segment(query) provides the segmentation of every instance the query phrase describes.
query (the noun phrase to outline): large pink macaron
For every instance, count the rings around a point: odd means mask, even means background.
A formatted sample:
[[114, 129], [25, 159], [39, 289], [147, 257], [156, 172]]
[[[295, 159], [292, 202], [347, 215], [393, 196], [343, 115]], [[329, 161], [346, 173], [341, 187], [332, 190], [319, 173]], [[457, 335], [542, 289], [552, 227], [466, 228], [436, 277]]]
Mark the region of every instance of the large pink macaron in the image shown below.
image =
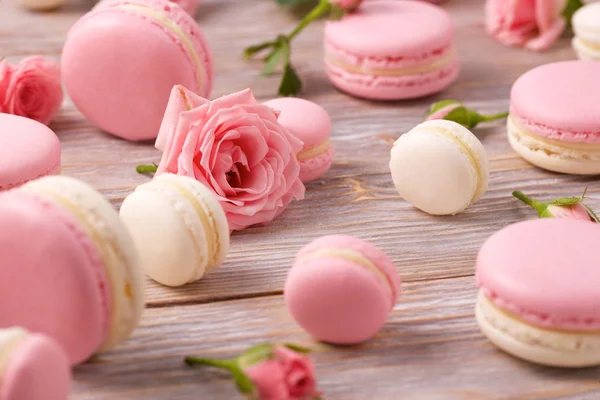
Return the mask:
[[61, 347], [53, 340], [47, 336], [39, 334], [31, 334], [20, 328], [0, 329], [0, 400], [68, 400], [71, 386], [71, 372], [69, 362]]
[[514, 83], [511, 94], [510, 115], [508, 122], [508, 137], [513, 149], [526, 160], [539, 167], [556, 172], [587, 175], [600, 174], [600, 61], [567, 61], [543, 65], [527, 72]]
[[326, 72], [333, 85], [345, 92], [358, 97], [379, 100], [395, 100], [416, 98], [442, 91], [455, 81], [459, 72], [459, 65], [454, 44], [454, 26], [449, 16], [443, 9], [425, 2], [402, 0], [372, 0], [363, 2], [355, 12], [337, 21], [328, 21], [325, 30], [325, 58]]
[[7, 190], [21, 185], [27, 182], [41, 177], [60, 173], [61, 167], [61, 148], [59, 140], [53, 131], [46, 126], [33, 120], [13, 115], [0, 113], [0, 191]]
[[139, 322], [144, 305], [144, 280], [137, 251], [129, 233], [110, 204], [88, 185], [68, 177], [47, 177], [29, 183], [16, 189], [0, 194], [0, 250], [0, 328], [20, 326], [32, 332], [47, 334], [63, 347], [71, 363], [75, 364], [85, 361], [93, 354], [112, 347], [126, 340]]
[[300, 178], [303, 183], [307, 183], [319, 178], [327, 172], [331, 165], [335, 152], [330, 140], [330, 136], [332, 124], [329, 114], [319, 105], [310, 101], [298, 98], [279, 98], [263, 103], [279, 113], [278, 121], [294, 135], [304, 143], [304, 147], [297, 155], [300, 165]]
[[541, 364], [568, 367], [600, 365], [600, 310], [600, 264], [600, 225], [587, 221], [563, 219], [538, 219], [510, 225], [488, 239], [479, 252], [476, 269], [476, 276], [480, 291], [477, 307], [477, 319], [482, 330], [491, 341], [507, 352], [521, 358]]
[[173, 86], [180, 84], [206, 98], [210, 96], [213, 80], [213, 66], [210, 48], [199, 27], [190, 15], [177, 5], [166, 0], [105, 0], [78, 21], [69, 32], [62, 55], [62, 76], [67, 91], [75, 104], [86, 117], [105, 131], [128, 140], [147, 140], [156, 138]]
[[302, 249], [298, 254], [295, 262], [288, 275], [284, 291], [285, 302], [289, 312], [299, 325], [318, 340], [335, 344], [354, 344], [362, 342], [372, 337], [380, 330], [397, 301], [400, 293], [400, 278], [393, 262], [382, 252], [371, 244], [355, 237], [344, 235], [333, 235], [319, 238]]

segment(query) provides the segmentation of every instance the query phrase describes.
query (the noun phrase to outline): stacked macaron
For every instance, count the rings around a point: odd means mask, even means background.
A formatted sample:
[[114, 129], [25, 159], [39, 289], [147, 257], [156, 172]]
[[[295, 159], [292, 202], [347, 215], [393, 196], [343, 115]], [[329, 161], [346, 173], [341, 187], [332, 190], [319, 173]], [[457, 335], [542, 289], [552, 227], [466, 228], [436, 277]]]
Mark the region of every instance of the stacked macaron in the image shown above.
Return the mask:
[[579, 9], [573, 16], [572, 23], [575, 34], [572, 44], [579, 58], [583, 60], [600, 60], [600, 3], [597, 2], [588, 4]]

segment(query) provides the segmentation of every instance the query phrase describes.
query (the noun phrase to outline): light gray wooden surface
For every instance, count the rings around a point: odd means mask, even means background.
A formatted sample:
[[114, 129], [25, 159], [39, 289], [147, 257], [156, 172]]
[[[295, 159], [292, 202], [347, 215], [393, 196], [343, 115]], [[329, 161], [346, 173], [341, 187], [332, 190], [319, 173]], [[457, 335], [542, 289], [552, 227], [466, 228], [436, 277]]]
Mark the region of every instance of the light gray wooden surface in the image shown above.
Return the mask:
[[[597, 179], [553, 174], [536, 169], [519, 158], [509, 147], [502, 122], [475, 130], [490, 154], [490, 189], [480, 201], [456, 217], [434, 217], [418, 212], [396, 195], [387, 167], [391, 142], [420, 121], [427, 106], [435, 100], [452, 97], [491, 114], [507, 109], [510, 86], [519, 75], [538, 64], [575, 57], [566, 38], [545, 54], [534, 54], [502, 47], [489, 39], [483, 31], [483, 0], [451, 0], [445, 6], [456, 21], [459, 51], [463, 66], [460, 79], [445, 93], [421, 100], [390, 103], [371, 103], [340, 94], [328, 84], [322, 69], [322, 23], [314, 24], [294, 44], [294, 61], [307, 86], [302, 95], [325, 106], [334, 121], [333, 142], [338, 151], [331, 171], [321, 180], [309, 185], [305, 201], [295, 203], [270, 226], [249, 229], [233, 236], [231, 253], [225, 265], [203, 281], [178, 289], [168, 289], [149, 282], [147, 311], [143, 323], [128, 343], [77, 368], [72, 399], [236, 399], [235, 391], [227, 375], [210, 370], [186, 368], [181, 358], [189, 353], [228, 358], [252, 344], [281, 339], [314, 346], [320, 387], [327, 399], [497, 400], [502, 399], [600, 399], [600, 369], [571, 371], [536, 367], [514, 359], [496, 350], [478, 331], [473, 316], [475, 293], [473, 265], [477, 250], [489, 234], [510, 223], [535, 216], [509, 196], [514, 188], [545, 198], [578, 195], [589, 185], [589, 205], [600, 209]], [[286, 273], [297, 250], [313, 238], [342, 231], [371, 241], [392, 256], [403, 279], [403, 297], [378, 337], [359, 347], [334, 348], [313, 342], [286, 314], [281, 295]], [[293, 27], [294, 15], [277, 7], [274, 0], [204, 0], [197, 18], [214, 50], [216, 75], [214, 97], [250, 87], [261, 101], [274, 96], [279, 77], [259, 78], [260, 64], [241, 60], [242, 48]], [[92, 183], [118, 207], [126, 195], [149, 178], [135, 174], [136, 164], [158, 162], [160, 154], [149, 143], [137, 144], [114, 139], [93, 127], [68, 101], [52, 126], [63, 144], [63, 173]], [[8, 0], [0, 0], [0, 55], [13, 62], [33, 53], [59, 58], [68, 28], [94, 4], [89, 0], [72, 0], [61, 12], [34, 15], [18, 9]]]

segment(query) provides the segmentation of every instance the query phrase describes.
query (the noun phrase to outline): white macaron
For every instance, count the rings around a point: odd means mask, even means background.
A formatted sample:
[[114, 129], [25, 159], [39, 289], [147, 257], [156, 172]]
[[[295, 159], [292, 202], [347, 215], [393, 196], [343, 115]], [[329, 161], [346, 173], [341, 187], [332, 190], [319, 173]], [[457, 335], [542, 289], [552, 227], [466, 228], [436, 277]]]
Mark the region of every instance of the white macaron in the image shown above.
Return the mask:
[[403, 135], [395, 142], [391, 152], [390, 168], [395, 187], [403, 198], [420, 210], [433, 215], [453, 215], [459, 213], [479, 199], [487, 189], [489, 175], [487, 154], [481, 142], [464, 126], [448, 120], [433, 120], [422, 123]]
[[150, 182], [140, 186], [124, 200], [120, 210], [121, 219], [131, 232], [142, 259], [142, 266], [148, 276], [159, 283], [169, 286], [179, 286], [199, 280], [206, 273], [219, 267], [223, 262], [229, 250], [229, 228], [225, 214], [215, 195], [205, 186], [193, 178], [171, 174], [162, 174]]
[[572, 42], [574, 48], [579, 58], [583, 60], [600, 60], [600, 2], [588, 4], [576, 11], [573, 17], [572, 22], [575, 36]]

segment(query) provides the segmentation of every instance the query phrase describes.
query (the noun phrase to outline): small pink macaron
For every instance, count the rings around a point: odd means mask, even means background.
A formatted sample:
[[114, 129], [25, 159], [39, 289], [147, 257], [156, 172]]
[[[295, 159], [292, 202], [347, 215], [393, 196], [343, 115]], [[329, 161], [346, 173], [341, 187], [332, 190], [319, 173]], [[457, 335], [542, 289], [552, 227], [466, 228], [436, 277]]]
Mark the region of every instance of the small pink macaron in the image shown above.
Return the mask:
[[0, 329], [0, 400], [68, 400], [71, 386], [71, 373], [69, 361], [62, 349], [56, 342], [46, 335], [30, 333], [21, 328]]
[[385, 254], [369, 243], [354, 237], [345, 235], [333, 235], [319, 238], [301, 249], [293, 266], [289, 271], [284, 291], [285, 303], [290, 314], [302, 328], [319, 340], [335, 344], [357, 344], [374, 336], [384, 324], [389, 314], [394, 307], [400, 294], [400, 278], [394, 264]]
[[585, 175], [593, 175], [600, 174], [600, 61], [565, 61], [543, 65], [527, 72], [514, 83], [511, 93], [510, 114], [508, 121], [508, 139], [514, 150], [527, 161], [541, 168], [556, 172]]
[[494, 234], [484, 243], [477, 258], [476, 277], [480, 289], [476, 311], [477, 321], [484, 334], [501, 349], [517, 357], [539, 364], [564, 367], [580, 367], [600, 365], [600, 284], [600, 246], [600, 225], [589, 221], [553, 218], [530, 220], [510, 225]]
[[105, 131], [119, 137], [130, 140], [147, 140], [156, 139], [172, 87], [179, 83], [205, 98], [209, 98], [213, 82], [213, 66], [211, 50], [198, 25], [191, 16], [178, 5], [166, 0], [106, 0], [99, 3], [92, 11], [81, 18], [70, 30], [62, 53], [62, 76], [67, 91], [78, 109], [91, 121]]
[[459, 64], [454, 44], [454, 26], [450, 17], [442, 8], [424, 2], [403, 0], [372, 0], [363, 2], [355, 12], [337, 21], [328, 21], [325, 30], [325, 64], [327, 76], [334, 86], [343, 91], [358, 97], [377, 100], [395, 100], [417, 98], [442, 91], [455, 81], [459, 72]]
[[304, 143], [303, 150], [296, 155], [300, 163], [300, 178], [303, 183], [307, 183], [319, 178], [329, 170], [334, 156], [335, 151], [330, 141], [330, 136], [332, 123], [329, 114], [318, 104], [299, 98], [279, 98], [263, 103], [279, 113], [278, 121], [296, 137]]
[[61, 165], [61, 148], [59, 140], [53, 131], [46, 126], [33, 120], [13, 115], [0, 113], [0, 191], [7, 190], [21, 185], [27, 182], [41, 177], [60, 173]]

